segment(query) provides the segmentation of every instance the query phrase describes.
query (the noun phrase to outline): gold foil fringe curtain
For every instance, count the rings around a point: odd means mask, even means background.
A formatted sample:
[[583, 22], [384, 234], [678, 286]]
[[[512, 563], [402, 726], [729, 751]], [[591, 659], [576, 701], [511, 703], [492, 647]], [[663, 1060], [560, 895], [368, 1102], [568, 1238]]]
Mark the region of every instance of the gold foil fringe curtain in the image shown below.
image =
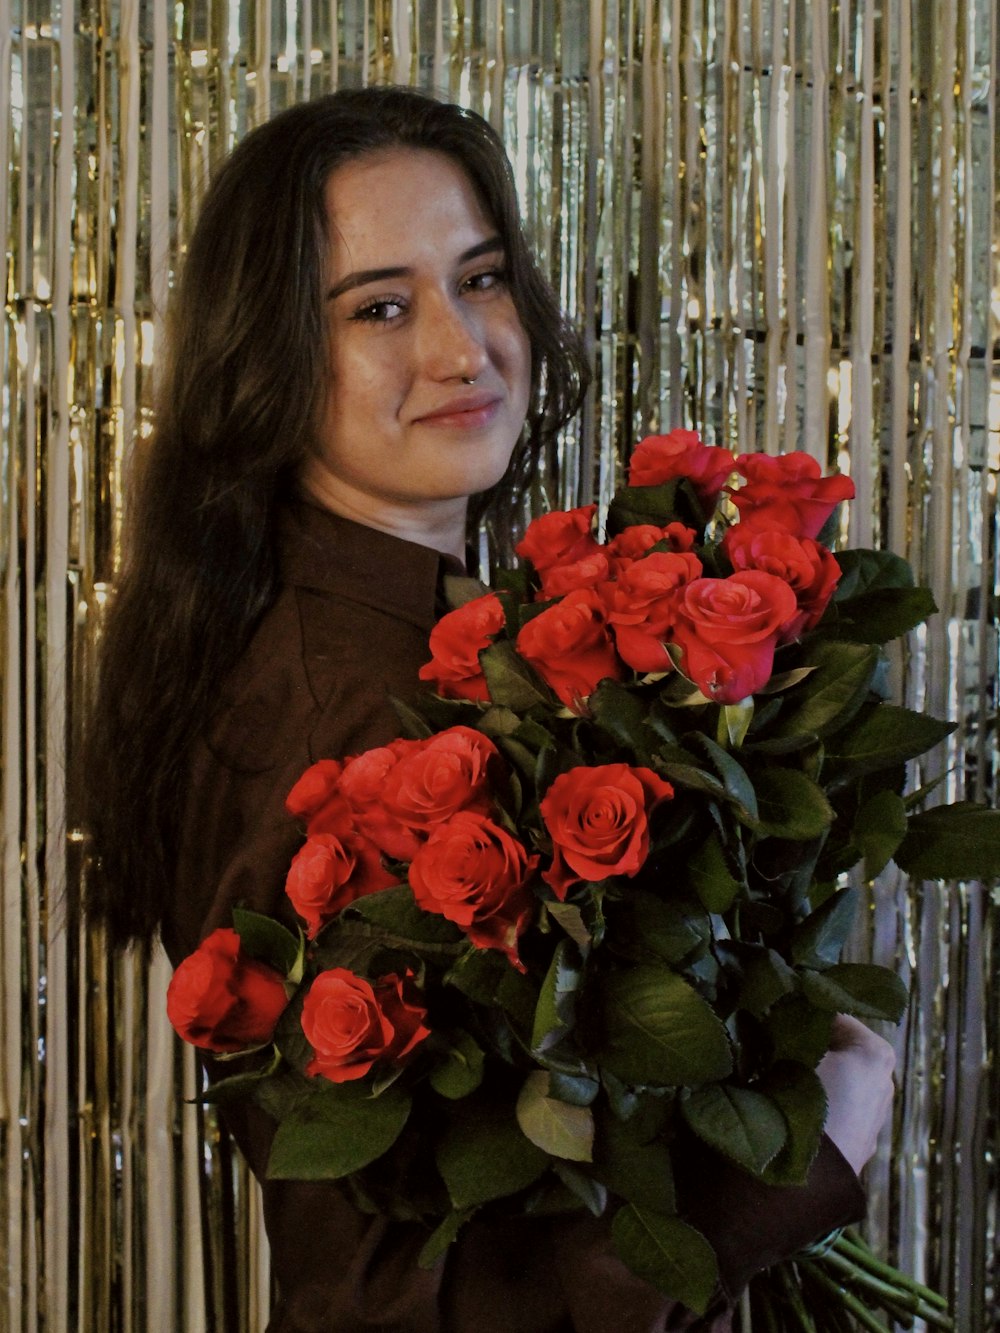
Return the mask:
[[[609, 494], [632, 442], [647, 430], [687, 423], [740, 450], [803, 448], [850, 471], [859, 487], [847, 537], [905, 553], [933, 588], [941, 613], [895, 666], [905, 698], [962, 722], [949, 747], [915, 777], [945, 776], [945, 791], [997, 804], [997, 622], [1000, 419], [997, 76], [999, 0], [343, 0], [338, 3], [0, 2], [0, 137], [7, 151], [0, 201], [7, 239], [0, 488], [4, 631], [2, 989], [0, 993], [0, 1264], [6, 1280], [0, 1327], [28, 1330], [261, 1330], [270, 1283], [255, 1192], [205, 1114], [183, 1100], [197, 1092], [195, 1068], [166, 1030], [162, 958], [149, 980], [133, 960], [114, 960], [69, 910], [82, 836], [66, 794], [103, 606], [115, 573], [124, 455], [147, 435], [164, 306], [206, 176], [245, 130], [291, 102], [342, 86], [389, 80], [434, 88], [487, 114], [509, 145], [530, 227], [563, 301], [587, 336], [597, 376], [582, 422], [548, 462], [549, 500], [566, 504]], [[857, 952], [914, 974], [913, 1004], [898, 1038], [901, 1085], [894, 1132], [872, 1170], [872, 1234], [891, 1254], [954, 1296], [960, 1330], [982, 1333], [997, 1326], [998, 956], [995, 901], [986, 885], [910, 885], [889, 873], [876, 884]]]

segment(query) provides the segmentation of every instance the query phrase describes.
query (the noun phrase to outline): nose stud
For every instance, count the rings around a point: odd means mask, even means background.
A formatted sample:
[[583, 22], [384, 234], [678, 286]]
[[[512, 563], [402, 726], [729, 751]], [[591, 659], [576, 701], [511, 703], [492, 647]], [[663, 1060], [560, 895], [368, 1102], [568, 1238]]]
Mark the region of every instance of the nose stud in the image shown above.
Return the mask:
[[476, 377], [472, 377], [463, 376], [461, 379], [463, 384], [471, 386], [476, 382]]

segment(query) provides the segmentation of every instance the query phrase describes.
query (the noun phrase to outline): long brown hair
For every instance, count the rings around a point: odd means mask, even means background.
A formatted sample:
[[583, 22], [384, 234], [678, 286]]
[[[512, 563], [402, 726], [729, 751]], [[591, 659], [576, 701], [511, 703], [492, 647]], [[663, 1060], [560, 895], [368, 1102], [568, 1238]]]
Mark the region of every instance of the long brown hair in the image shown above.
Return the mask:
[[345, 91], [295, 106], [249, 134], [224, 164], [206, 194], [169, 320], [167, 362], [158, 397], [155, 432], [134, 462], [130, 484], [123, 567], [104, 633], [99, 681], [82, 765], [94, 859], [86, 894], [86, 910], [106, 922], [115, 941], [150, 943], [159, 928], [172, 883], [179, 812], [189, 745], [205, 724], [219, 685], [234, 666], [279, 588], [274, 539], [276, 509], [312, 443], [317, 404], [324, 389], [323, 256], [327, 239], [323, 191], [331, 171], [350, 158], [392, 147], [431, 149], [453, 157], [471, 178], [503, 240], [512, 294], [532, 347], [532, 396], [525, 429], [504, 482], [469, 508], [475, 521], [488, 509], [516, 504], [541, 450], [580, 406], [588, 374], [580, 341], [563, 316], [523, 237], [512, 173], [500, 140], [480, 116], [409, 89], [385, 87]]

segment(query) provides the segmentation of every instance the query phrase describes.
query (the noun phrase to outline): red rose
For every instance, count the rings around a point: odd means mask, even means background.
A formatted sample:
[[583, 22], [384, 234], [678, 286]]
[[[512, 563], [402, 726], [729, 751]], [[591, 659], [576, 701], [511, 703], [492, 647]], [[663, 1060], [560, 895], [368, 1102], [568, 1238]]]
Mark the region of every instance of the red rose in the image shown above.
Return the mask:
[[[338, 788], [338, 795], [348, 806], [354, 827], [380, 850], [394, 859], [409, 860], [416, 850], [419, 842], [412, 830], [405, 827], [385, 806], [384, 794], [389, 775], [402, 760], [419, 749], [422, 743], [417, 740], [397, 739], [384, 746], [376, 747], [346, 761]], [[322, 827], [322, 813], [315, 821], [317, 826]]]
[[756, 531], [740, 523], [727, 530], [722, 545], [735, 570], [760, 569], [785, 581], [795, 593], [798, 609], [791, 622], [782, 627], [778, 642], [789, 642], [817, 624], [821, 618], [840, 579], [840, 566], [827, 548], [809, 537], [799, 538], [782, 531]]
[[707, 514], [714, 509], [724, 484], [734, 470], [735, 458], [729, 450], [703, 444], [696, 432], [683, 429], [675, 429], [667, 434], [647, 437], [638, 444], [630, 460], [628, 482], [629, 486], [651, 486], [660, 484], [677, 477], [686, 477], [692, 484]]
[[802, 451], [774, 457], [762, 454], [743, 454], [736, 460], [736, 469], [747, 481], [741, 488], [729, 488], [733, 502], [740, 511], [741, 525], [761, 531], [779, 529], [801, 537], [815, 538], [838, 503], [855, 497], [855, 487], [850, 478], [839, 474], [823, 478], [818, 461]]
[[167, 991], [167, 1015], [173, 1027], [184, 1040], [201, 1049], [221, 1053], [238, 1051], [270, 1041], [279, 1018], [288, 1002], [283, 976], [276, 970], [242, 952], [238, 933], [230, 928], [218, 928], [206, 937], [195, 951], [182, 961], [174, 973]]
[[725, 579], [702, 578], [685, 585], [677, 599], [673, 638], [683, 651], [683, 669], [706, 696], [720, 703], [735, 703], [761, 688], [770, 677], [775, 649], [781, 629], [795, 616], [797, 605], [794, 593], [786, 582], [760, 570], [740, 571]]
[[338, 760], [324, 759], [310, 766], [297, 781], [286, 798], [285, 807], [291, 815], [303, 820], [308, 820], [334, 795], [343, 766]]
[[616, 582], [607, 585], [604, 591], [608, 610], [608, 619], [613, 631], [618, 653], [629, 666], [639, 672], [660, 672], [672, 669], [672, 663], [663, 643], [674, 617], [673, 609], [678, 589], [702, 574], [701, 561], [691, 553], [662, 552], [652, 554], [631, 564], [622, 571]]
[[648, 768], [630, 766], [622, 763], [591, 767], [577, 767], [555, 778], [540, 804], [540, 813], [553, 842], [553, 864], [542, 876], [560, 899], [564, 899], [569, 888], [580, 881], [599, 881], [613, 875], [634, 876], [646, 861], [649, 845], [648, 814], [657, 803], [673, 796], [673, 787]]
[[536, 600], [546, 600], [564, 595], [579, 588], [591, 588], [609, 577], [610, 567], [608, 557], [604, 550], [599, 548], [573, 563], [556, 565], [541, 573], [541, 585], [536, 595]]
[[433, 659], [421, 667], [418, 673], [420, 679], [431, 683], [439, 695], [448, 698], [458, 698], [489, 702], [489, 695], [486, 680], [480, 664], [479, 653], [489, 645], [505, 624], [503, 608], [495, 594], [489, 593], [474, 599], [442, 617], [431, 631], [429, 643]]
[[307, 924], [307, 935], [311, 939], [346, 906], [361, 897], [394, 885], [398, 881], [384, 869], [378, 848], [355, 830], [350, 822], [345, 822], [340, 834], [325, 832], [311, 834], [293, 858], [285, 883], [285, 891], [297, 913]]
[[304, 1000], [301, 1019], [302, 1029], [314, 1052], [305, 1072], [311, 1076], [320, 1075], [335, 1083], [358, 1079], [367, 1074], [377, 1060], [401, 1060], [430, 1034], [424, 1022], [428, 1010], [420, 1003], [409, 970], [404, 977], [390, 973], [372, 983], [344, 968], [333, 968], [320, 973], [313, 982]]
[[594, 590], [576, 590], [526, 623], [519, 632], [515, 645], [518, 652], [531, 663], [564, 704], [578, 712], [582, 710], [582, 703], [605, 677], [621, 678], [623, 671], [606, 626], [606, 615], [600, 595]]
[[672, 552], [683, 553], [693, 550], [697, 537], [696, 532], [682, 523], [674, 522], [662, 528], [649, 524], [633, 525], [624, 529], [608, 545], [606, 549], [616, 573], [634, 561], [643, 558], [652, 547], [666, 541]]
[[592, 534], [592, 521], [597, 508], [596, 503], [567, 511], [557, 511], [539, 516], [530, 523], [523, 538], [515, 548], [518, 555], [529, 560], [539, 574], [559, 564], [572, 564], [598, 550], [598, 544]]
[[469, 727], [455, 726], [417, 743], [414, 748], [398, 762], [385, 779], [382, 798], [387, 813], [418, 838], [418, 847], [434, 828], [461, 810], [470, 809], [485, 813], [492, 808], [492, 781], [500, 760], [498, 749], [489, 738]]
[[502, 950], [517, 969], [524, 971], [518, 955], [518, 937], [528, 924], [532, 913], [532, 895], [526, 883], [537, 866], [538, 856], [529, 856], [524, 846], [493, 821], [478, 812], [462, 811], [437, 828], [417, 854], [409, 870], [409, 879], [416, 903], [424, 910], [439, 914], [458, 924], [475, 946]]

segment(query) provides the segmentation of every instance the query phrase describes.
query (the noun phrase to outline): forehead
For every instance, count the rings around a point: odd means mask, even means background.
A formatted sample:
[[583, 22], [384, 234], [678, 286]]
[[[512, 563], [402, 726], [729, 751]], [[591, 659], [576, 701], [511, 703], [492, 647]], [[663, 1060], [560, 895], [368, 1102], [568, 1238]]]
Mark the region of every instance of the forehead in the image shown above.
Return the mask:
[[470, 248], [498, 230], [468, 173], [453, 157], [432, 150], [396, 148], [369, 153], [342, 164], [329, 175], [324, 192], [331, 262], [335, 270], [409, 264], [409, 256], [416, 258], [435, 252], [448, 254]]

